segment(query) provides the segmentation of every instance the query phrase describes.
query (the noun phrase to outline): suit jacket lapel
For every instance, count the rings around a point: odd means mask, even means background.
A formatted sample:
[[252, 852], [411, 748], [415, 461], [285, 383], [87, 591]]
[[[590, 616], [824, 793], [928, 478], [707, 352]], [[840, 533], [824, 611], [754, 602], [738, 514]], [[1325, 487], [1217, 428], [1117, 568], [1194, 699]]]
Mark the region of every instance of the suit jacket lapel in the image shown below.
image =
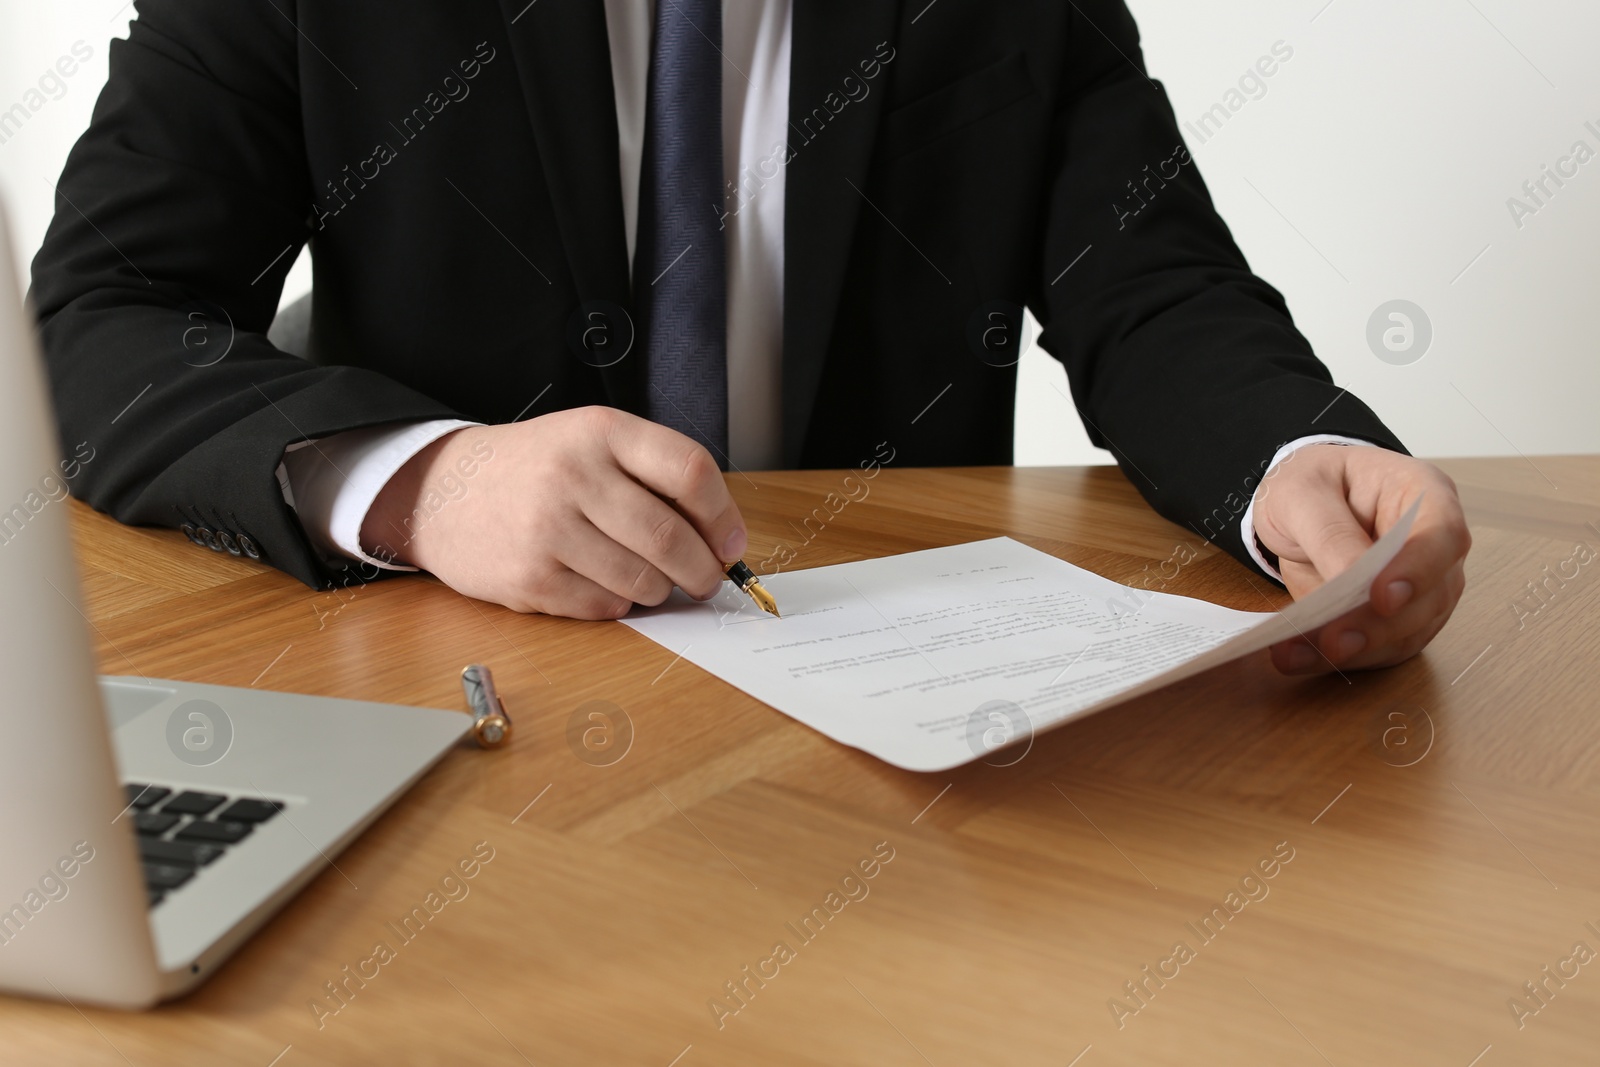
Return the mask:
[[[879, 43], [895, 44], [900, 8], [900, 0], [793, 0], [789, 113], [792, 156], [785, 178], [785, 261], [783, 351], [783, 455], [786, 466], [797, 466], [812, 413], [840, 296], [851, 237], [863, 203], [867, 170], [886, 93], [886, 79], [872, 81], [868, 96], [845, 103], [844, 80], [849, 75], [862, 82], [860, 61], [878, 59]], [[804, 123], [818, 109], [830, 116], [824, 125]]]
[[[631, 307], [631, 290], [622, 207], [617, 123], [605, 9], [600, 0], [499, 0], [517, 71], [579, 302], [601, 300]], [[612, 405], [636, 413], [644, 411], [644, 368], [637, 343], [630, 357], [599, 371]]]

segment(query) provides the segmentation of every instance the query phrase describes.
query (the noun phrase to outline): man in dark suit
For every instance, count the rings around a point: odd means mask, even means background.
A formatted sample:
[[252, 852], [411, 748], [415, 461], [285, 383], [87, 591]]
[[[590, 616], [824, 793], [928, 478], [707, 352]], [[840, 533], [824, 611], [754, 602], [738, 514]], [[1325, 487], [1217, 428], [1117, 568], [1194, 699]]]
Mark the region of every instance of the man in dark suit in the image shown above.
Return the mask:
[[[1111, 451], [1154, 507], [1301, 595], [1347, 565], [1425, 491], [1410, 541], [1374, 585], [1372, 605], [1273, 653], [1282, 670], [1380, 666], [1414, 655], [1446, 621], [1460, 595], [1469, 536], [1450, 479], [1410, 455], [1368, 408], [1332, 383], [1273, 289], [1252, 274], [1213, 208], [1121, 0], [936, 0], [543, 0], [239, 1], [225, 5], [142, 0], [128, 41], [112, 44], [110, 79], [60, 181], [57, 215], [34, 266], [34, 291], [65, 440], [93, 440], [100, 457], [77, 484], [85, 499], [124, 521], [179, 526], [198, 544], [263, 559], [317, 587], [387, 568], [424, 568], [462, 592], [523, 609], [602, 619], [663, 599], [674, 585], [709, 598], [747, 538], [720, 471], [732, 467], [857, 467], [893, 454], [895, 466], [1009, 463], [1021, 307], [1042, 323], [1041, 346], [1063, 362], [1092, 440]], [[309, 241], [316, 280], [308, 351], [290, 355], [267, 339], [286, 269]]]

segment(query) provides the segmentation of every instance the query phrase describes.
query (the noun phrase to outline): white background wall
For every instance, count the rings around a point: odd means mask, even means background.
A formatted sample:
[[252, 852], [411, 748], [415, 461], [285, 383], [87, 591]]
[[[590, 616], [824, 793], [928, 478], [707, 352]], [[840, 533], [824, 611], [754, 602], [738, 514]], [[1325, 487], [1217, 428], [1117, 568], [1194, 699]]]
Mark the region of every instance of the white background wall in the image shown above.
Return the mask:
[[[1593, 319], [1600, 268], [1600, 136], [1583, 126], [1591, 120], [1600, 131], [1600, 5], [1585, 0], [1133, 0], [1151, 73], [1168, 88], [1179, 118], [1194, 124], [1215, 103], [1246, 101], [1208, 141], [1184, 131], [1215, 199], [1255, 269], [1285, 293], [1300, 324], [1337, 380], [1377, 409], [1415, 453], [1431, 456], [1600, 451], [1600, 420], [1592, 411], [1600, 386]], [[80, 39], [93, 57], [0, 148], [0, 183], [23, 259], [31, 258], [49, 220], [53, 183], [104, 79], [107, 40], [124, 34], [133, 9], [123, 0], [0, 0], [0, 110], [11, 108]], [[1037, 351], [1025, 355], [1018, 407], [1018, 463], [1094, 463], [1111, 457], [1090, 447], [1073, 412], [1060, 366]], [[1381, 304], [1403, 298], [1421, 307], [1433, 325], [1432, 345], [1420, 360], [1401, 366], [1378, 359], [1367, 343], [1367, 321]], [[1518, 228], [1506, 201], [1582, 139], [1598, 154]], [[1240, 77], [1279, 40], [1294, 52], [1254, 94], [1225, 99]], [[304, 260], [290, 277], [286, 300], [310, 288]]]

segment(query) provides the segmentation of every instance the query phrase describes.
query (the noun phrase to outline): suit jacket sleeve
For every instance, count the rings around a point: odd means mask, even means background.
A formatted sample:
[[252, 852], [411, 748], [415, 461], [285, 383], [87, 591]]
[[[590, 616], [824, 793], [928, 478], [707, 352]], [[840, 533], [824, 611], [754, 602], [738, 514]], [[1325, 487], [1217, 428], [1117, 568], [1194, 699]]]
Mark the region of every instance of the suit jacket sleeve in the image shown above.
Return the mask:
[[1186, 147], [1163, 87], [1147, 78], [1134, 20], [1121, 0], [1085, 0], [1074, 6], [1070, 56], [1059, 89], [1040, 287], [1041, 346], [1063, 361], [1090, 439], [1115, 455], [1123, 470], [1157, 511], [1203, 535], [1258, 572], [1240, 537], [1240, 519], [1274, 452], [1289, 440], [1320, 433], [1347, 435], [1404, 453], [1404, 447], [1367, 406], [1337, 385], [1294, 325], [1281, 294], [1252, 273], [1215, 208]]
[[143, 0], [128, 39], [111, 44], [109, 80], [59, 182], [55, 217], [34, 264], [33, 291], [63, 441], [91, 443], [96, 457], [73, 486], [78, 495], [124, 522], [176, 526], [186, 522], [248, 535], [267, 561], [316, 587], [327, 587], [336, 573], [311, 546], [274, 478], [285, 447], [293, 442], [388, 421], [451, 417], [449, 408], [384, 376], [352, 367], [316, 366], [274, 348], [265, 337], [287, 272], [308, 236], [312, 197], [300, 120], [297, 67], [301, 51], [293, 2], [257, 0], [220, 4]]

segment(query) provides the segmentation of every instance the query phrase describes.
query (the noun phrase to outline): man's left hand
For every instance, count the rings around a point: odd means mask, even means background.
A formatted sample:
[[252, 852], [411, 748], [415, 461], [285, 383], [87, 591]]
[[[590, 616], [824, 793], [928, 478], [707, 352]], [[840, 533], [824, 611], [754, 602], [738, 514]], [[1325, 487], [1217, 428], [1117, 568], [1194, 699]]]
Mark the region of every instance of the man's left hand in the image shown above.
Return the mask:
[[1453, 480], [1435, 465], [1379, 447], [1315, 444], [1299, 447], [1269, 472], [1255, 496], [1253, 524], [1260, 541], [1279, 557], [1279, 570], [1290, 593], [1298, 600], [1350, 565], [1420, 497], [1424, 498], [1405, 545], [1372, 582], [1370, 603], [1310, 633], [1271, 647], [1274, 665], [1285, 674], [1309, 674], [1390, 666], [1414, 656], [1439, 632], [1451, 615], [1465, 587], [1464, 560], [1472, 542]]

